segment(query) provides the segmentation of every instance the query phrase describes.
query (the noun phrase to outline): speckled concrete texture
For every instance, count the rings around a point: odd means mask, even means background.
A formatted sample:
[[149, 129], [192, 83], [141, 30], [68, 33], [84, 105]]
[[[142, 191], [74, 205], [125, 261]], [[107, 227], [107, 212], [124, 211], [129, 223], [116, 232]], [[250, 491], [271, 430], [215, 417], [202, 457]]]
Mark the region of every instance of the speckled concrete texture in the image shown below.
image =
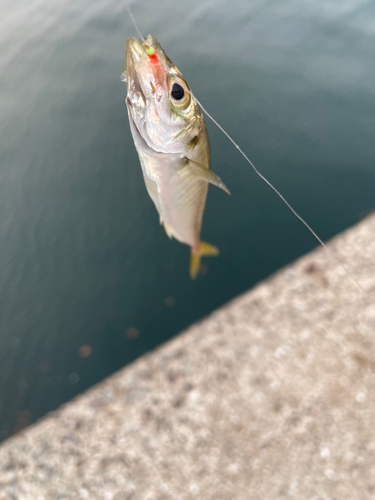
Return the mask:
[[[22, 433], [4, 443], [0, 449], [0, 500], [96, 499], [111, 500], [272, 500], [293, 498], [301, 500], [363, 500], [375, 498], [375, 300], [364, 294], [322, 249], [318, 249], [241, 296], [156, 351], [140, 359]], [[332, 241], [330, 247], [352, 271], [364, 287], [375, 295], [375, 220], [374, 215]]]

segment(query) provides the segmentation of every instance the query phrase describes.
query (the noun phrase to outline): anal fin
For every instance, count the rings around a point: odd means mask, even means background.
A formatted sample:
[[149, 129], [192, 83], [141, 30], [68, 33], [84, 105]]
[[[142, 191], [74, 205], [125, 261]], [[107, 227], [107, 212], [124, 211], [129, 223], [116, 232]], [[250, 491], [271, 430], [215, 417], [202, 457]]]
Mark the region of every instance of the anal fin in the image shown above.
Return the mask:
[[165, 223], [163, 223], [164, 228], [167, 235], [171, 240], [173, 237], [173, 233], [170, 227]]

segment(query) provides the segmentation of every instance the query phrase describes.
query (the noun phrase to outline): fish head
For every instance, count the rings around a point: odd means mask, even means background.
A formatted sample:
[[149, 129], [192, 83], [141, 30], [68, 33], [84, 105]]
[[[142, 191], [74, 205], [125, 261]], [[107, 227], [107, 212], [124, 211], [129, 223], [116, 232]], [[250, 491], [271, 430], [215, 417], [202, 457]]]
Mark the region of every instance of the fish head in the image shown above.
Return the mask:
[[200, 109], [186, 81], [180, 72], [168, 57], [156, 39], [149, 35], [141, 40], [131, 38], [127, 40], [126, 51], [126, 64], [127, 96], [126, 102], [132, 127], [133, 135], [136, 143], [146, 142], [147, 146], [158, 152], [167, 153], [184, 153], [188, 144], [196, 137], [200, 130], [203, 119]]

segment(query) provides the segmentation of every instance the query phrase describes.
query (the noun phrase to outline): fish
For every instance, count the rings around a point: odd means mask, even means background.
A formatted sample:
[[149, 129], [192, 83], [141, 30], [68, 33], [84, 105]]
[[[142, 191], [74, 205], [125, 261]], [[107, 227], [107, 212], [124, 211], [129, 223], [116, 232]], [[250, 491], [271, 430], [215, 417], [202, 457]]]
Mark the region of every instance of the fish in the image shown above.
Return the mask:
[[168, 57], [158, 41], [152, 35], [141, 38], [129, 38], [126, 43], [126, 68], [120, 78], [127, 83], [127, 95], [125, 100], [129, 118], [130, 129], [139, 158], [147, 191], [155, 206], [168, 237], [174, 239], [191, 247], [189, 273], [191, 278], [195, 279], [199, 273], [201, 256], [217, 256], [220, 252], [216, 247], [201, 240], [200, 235], [209, 184], [213, 184], [230, 194], [228, 189], [220, 178], [210, 170], [210, 153], [208, 135], [204, 119], [199, 105], [182, 74]]

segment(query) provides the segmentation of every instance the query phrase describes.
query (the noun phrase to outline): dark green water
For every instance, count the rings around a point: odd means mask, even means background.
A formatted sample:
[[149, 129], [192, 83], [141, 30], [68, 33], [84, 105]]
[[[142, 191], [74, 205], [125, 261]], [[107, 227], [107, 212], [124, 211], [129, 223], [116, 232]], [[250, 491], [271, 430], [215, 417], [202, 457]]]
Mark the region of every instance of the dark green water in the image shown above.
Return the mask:
[[[201, 237], [221, 248], [221, 258], [206, 260], [208, 273], [192, 283], [188, 277], [188, 248], [168, 239], [158, 222], [158, 216], [146, 192], [127, 121], [124, 84], [120, 83], [126, 38], [136, 34], [121, 0], [32, 2], [1, 0], [0, 35], [0, 213], [0, 436], [4, 438], [146, 352], [316, 245], [315, 240], [256, 176], [220, 132], [208, 122], [212, 151], [212, 167], [232, 191], [232, 198], [211, 187]], [[324, 240], [358, 221], [362, 214], [375, 206], [375, 57], [374, 3], [357, 0], [216, 1], [158, 2], [147, 0], [131, 4], [141, 30], [157, 37], [201, 101]], [[93, 351], [87, 358], [78, 348], [87, 344]]]

